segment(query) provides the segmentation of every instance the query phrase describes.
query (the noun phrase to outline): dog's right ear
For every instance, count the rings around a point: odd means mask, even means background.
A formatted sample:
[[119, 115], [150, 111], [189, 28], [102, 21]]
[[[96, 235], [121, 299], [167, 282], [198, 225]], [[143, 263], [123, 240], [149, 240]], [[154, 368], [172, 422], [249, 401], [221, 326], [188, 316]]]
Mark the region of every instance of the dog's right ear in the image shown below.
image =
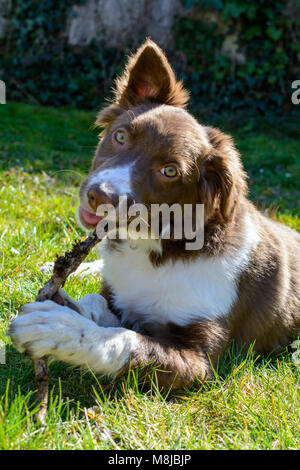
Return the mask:
[[132, 107], [149, 101], [184, 108], [188, 100], [189, 96], [188, 92], [184, 89], [181, 82], [176, 80], [175, 75], [163, 51], [152, 41], [147, 39], [134, 55], [130, 57], [123, 73], [116, 81], [116, 86], [114, 91], [115, 97], [111, 105], [101, 110], [96, 121], [95, 126], [105, 128], [101, 135], [105, 135], [109, 127], [124, 111]]
[[181, 82], [176, 80], [175, 75], [163, 51], [152, 41], [147, 39], [134, 55], [130, 57], [124, 72], [122, 76], [116, 80], [115, 99], [115, 104], [124, 109], [128, 109], [146, 101], [150, 101], [184, 108], [189, 98], [188, 92], [183, 87]]

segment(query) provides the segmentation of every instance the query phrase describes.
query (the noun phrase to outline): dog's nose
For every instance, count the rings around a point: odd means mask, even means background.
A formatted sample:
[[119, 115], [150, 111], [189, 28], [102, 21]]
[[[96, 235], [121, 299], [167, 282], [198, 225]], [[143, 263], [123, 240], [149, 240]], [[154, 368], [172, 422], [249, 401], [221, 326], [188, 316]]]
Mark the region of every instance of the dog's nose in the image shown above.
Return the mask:
[[101, 190], [97, 184], [95, 184], [90, 187], [87, 193], [88, 200], [89, 204], [94, 211], [96, 212], [99, 205], [104, 204], [112, 204], [113, 202], [111, 198], [102, 190]]

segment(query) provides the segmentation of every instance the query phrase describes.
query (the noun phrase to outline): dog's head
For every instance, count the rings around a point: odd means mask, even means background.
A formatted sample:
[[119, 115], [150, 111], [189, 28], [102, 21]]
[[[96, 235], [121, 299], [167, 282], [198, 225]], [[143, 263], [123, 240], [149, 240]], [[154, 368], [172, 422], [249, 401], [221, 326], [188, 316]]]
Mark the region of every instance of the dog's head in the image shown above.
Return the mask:
[[235, 149], [231, 138], [216, 129], [200, 125], [184, 108], [188, 100], [188, 94], [180, 82], [176, 80], [174, 73], [161, 49], [148, 39], [130, 59], [123, 74], [116, 82], [115, 97], [111, 105], [105, 108], [99, 114], [95, 124], [104, 129], [92, 163], [90, 174], [80, 187], [80, 197], [79, 220], [86, 228], [93, 229], [100, 219], [95, 215], [98, 205], [110, 203], [116, 204], [120, 195], [128, 195], [132, 200], [146, 205], [168, 203], [190, 204], [205, 203], [205, 221], [213, 219], [224, 223], [231, 218], [238, 199], [246, 190], [245, 176], [241, 166], [239, 155]]

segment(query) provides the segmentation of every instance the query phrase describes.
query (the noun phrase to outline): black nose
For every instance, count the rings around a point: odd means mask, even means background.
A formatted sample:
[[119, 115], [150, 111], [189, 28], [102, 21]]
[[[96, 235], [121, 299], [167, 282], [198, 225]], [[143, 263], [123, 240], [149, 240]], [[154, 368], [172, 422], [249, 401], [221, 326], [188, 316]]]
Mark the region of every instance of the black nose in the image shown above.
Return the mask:
[[96, 183], [89, 188], [87, 195], [89, 204], [94, 211], [96, 212], [99, 205], [104, 204], [112, 204], [113, 202], [112, 197], [108, 196], [103, 190], [102, 191]]

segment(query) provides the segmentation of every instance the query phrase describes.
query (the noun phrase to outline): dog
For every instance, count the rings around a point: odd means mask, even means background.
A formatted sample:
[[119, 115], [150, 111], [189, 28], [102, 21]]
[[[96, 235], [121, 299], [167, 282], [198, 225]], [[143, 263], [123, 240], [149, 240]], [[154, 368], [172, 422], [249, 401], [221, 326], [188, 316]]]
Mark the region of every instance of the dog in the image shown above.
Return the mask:
[[175, 75], [164, 53], [155, 43], [148, 39], [129, 60], [122, 76], [116, 80], [114, 100], [99, 113], [96, 123], [102, 130], [89, 175], [81, 185], [78, 218], [81, 225], [91, 232], [102, 219], [96, 212], [100, 204], [117, 205], [118, 197], [125, 194], [133, 200], [148, 206], [152, 204], [205, 204], [203, 247], [196, 250], [186, 250], [184, 239], [129, 240], [104, 238], [100, 245], [103, 281], [100, 294], [89, 294], [76, 302], [60, 289], [61, 305], [51, 300], [26, 304], [21, 310], [26, 314], [16, 318], [10, 326], [9, 333], [16, 348], [37, 358], [50, 355], [61, 361], [78, 366], [86, 365], [96, 373], [120, 377], [132, 368], [140, 367], [146, 378], [155, 370], [157, 384], [162, 389], [187, 387], [196, 380], [209, 380], [223, 350], [233, 341], [239, 346], [247, 348], [254, 343], [255, 354], [266, 354], [286, 346], [299, 331], [300, 321], [300, 234], [262, 214], [247, 198], [247, 180], [240, 157], [231, 137], [217, 129], [199, 124], [185, 109], [189, 95]]

